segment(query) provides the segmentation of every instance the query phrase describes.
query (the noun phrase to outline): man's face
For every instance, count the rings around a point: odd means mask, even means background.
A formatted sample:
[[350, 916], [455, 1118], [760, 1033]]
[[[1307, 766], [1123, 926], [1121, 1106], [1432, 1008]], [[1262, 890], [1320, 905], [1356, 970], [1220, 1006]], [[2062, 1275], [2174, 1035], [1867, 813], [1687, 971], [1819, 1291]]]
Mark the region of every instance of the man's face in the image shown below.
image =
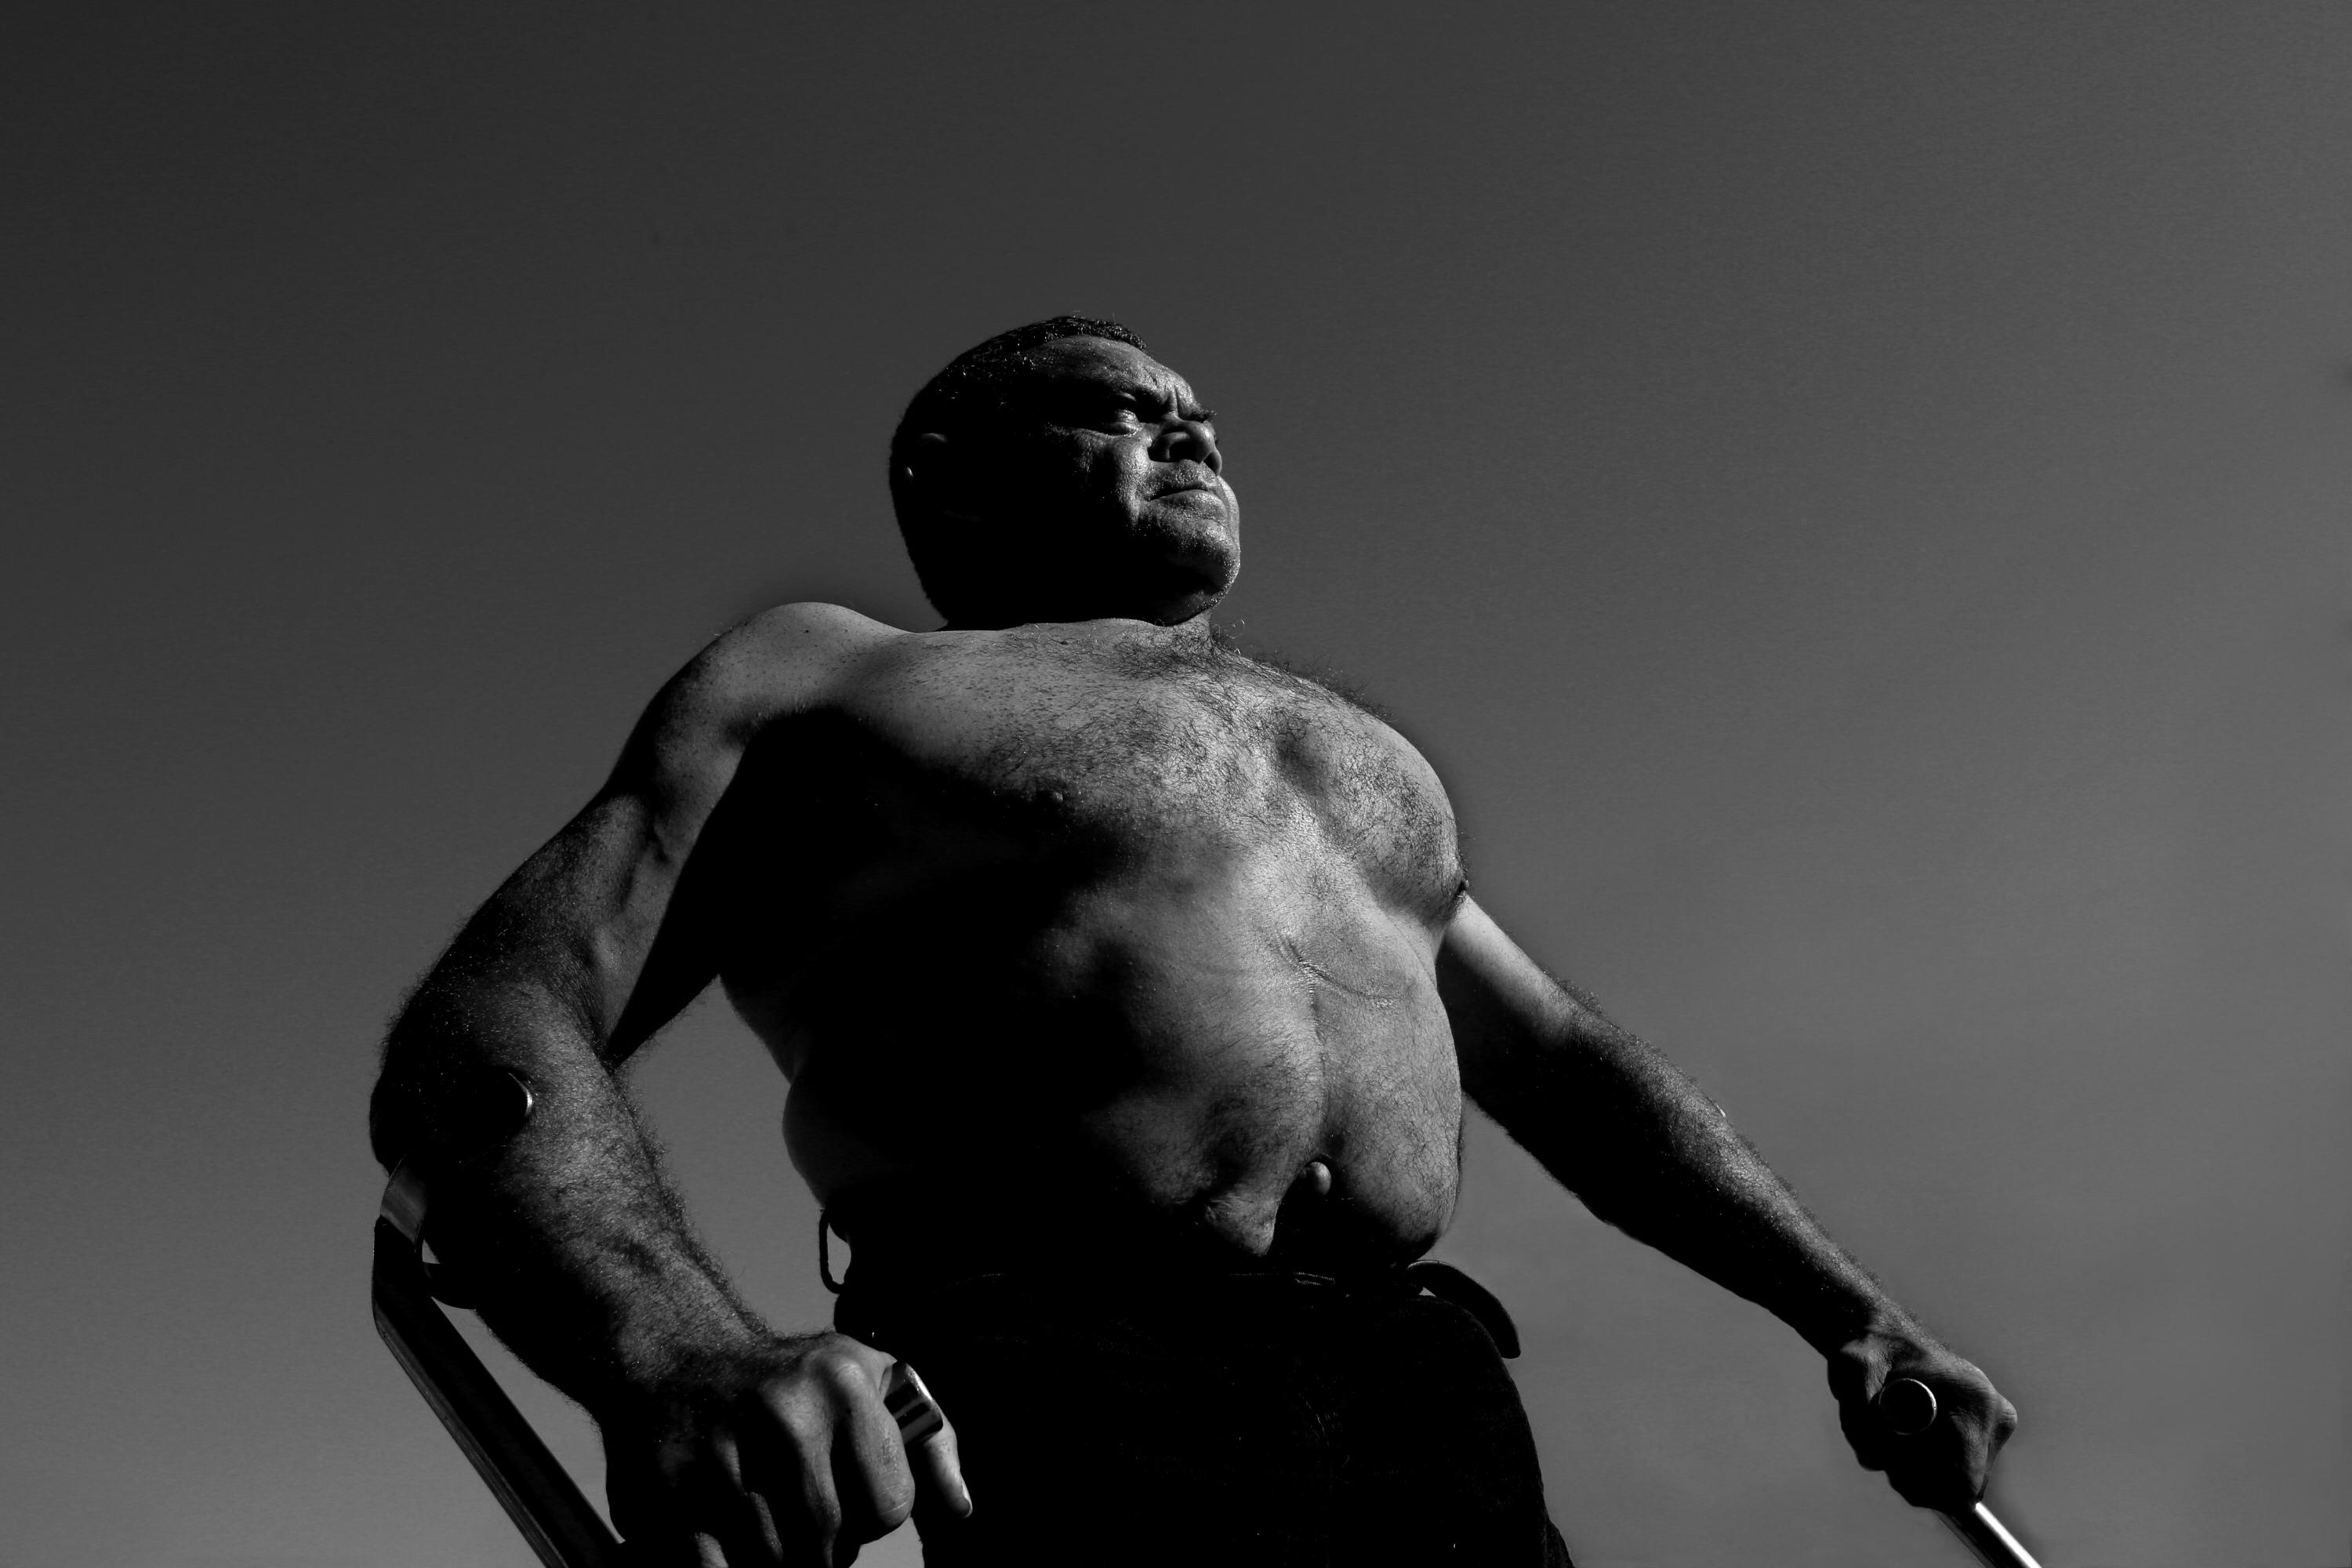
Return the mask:
[[1051, 619], [1118, 614], [1171, 624], [1202, 612], [1224, 594], [1239, 570], [1238, 500], [1224, 479], [1210, 416], [1182, 378], [1133, 347], [1091, 336], [1053, 341], [1034, 353], [1034, 368], [1010, 387], [1005, 418], [986, 437], [976, 472], [987, 494], [976, 499], [997, 556], [1058, 606]]

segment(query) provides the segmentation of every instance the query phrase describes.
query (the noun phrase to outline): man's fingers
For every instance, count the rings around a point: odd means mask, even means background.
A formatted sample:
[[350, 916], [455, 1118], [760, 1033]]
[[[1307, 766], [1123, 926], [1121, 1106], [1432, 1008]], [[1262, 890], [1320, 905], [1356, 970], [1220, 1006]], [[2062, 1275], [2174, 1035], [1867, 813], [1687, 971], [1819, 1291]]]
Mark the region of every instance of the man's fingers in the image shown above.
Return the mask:
[[952, 1425], [943, 1421], [937, 1430], [910, 1447], [907, 1455], [914, 1471], [918, 1490], [917, 1511], [923, 1515], [938, 1509], [957, 1519], [970, 1516], [973, 1507], [970, 1490], [961, 1471], [957, 1437]]
[[776, 1561], [772, 1553], [745, 1558], [730, 1552], [720, 1535], [701, 1530], [667, 1529], [651, 1531], [640, 1531], [625, 1534], [622, 1559], [632, 1568], [740, 1568], [748, 1563], [769, 1564]]
[[702, 1533], [697, 1539], [715, 1543], [727, 1568], [782, 1568], [786, 1561], [783, 1540], [768, 1506], [749, 1487], [738, 1446], [731, 1436], [722, 1432], [709, 1438], [695, 1507], [694, 1523]]
[[2014, 1434], [2019, 1425], [2018, 1414], [2013, 1405], [2005, 1398], [1999, 1398], [1997, 1409], [1991, 1430], [1988, 1460], [1998, 1454]]
[[672, 1429], [640, 1448], [617, 1448], [607, 1488], [635, 1560], [667, 1568], [838, 1568], [856, 1558], [858, 1545], [895, 1530], [923, 1502], [959, 1516], [971, 1510], [951, 1432], [920, 1381], [874, 1349], [839, 1336], [829, 1336], [765, 1378], [740, 1387], [724, 1405], [679, 1415]]
[[625, 1542], [627, 1560], [635, 1568], [706, 1568], [709, 1563], [725, 1562], [717, 1543], [698, 1533], [697, 1493], [704, 1488], [694, 1444], [676, 1439], [656, 1445], [634, 1463], [614, 1462], [608, 1472], [607, 1498], [613, 1522]]
[[1889, 1480], [1907, 1502], [1949, 1512], [1965, 1511], [1984, 1491], [1991, 1458], [1998, 1447], [1990, 1411], [1966, 1397], [1969, 1390], [1948, 1388], [1945, 1406], [1929, 1425], [1918, 1431], [1894, 1435], [1883, 1449]]
[[953, 1427], [919, 1373], [906, 1362], [893, 1364], [883, 1384], [885, 1403], [897, 1425], [918, 1490], [918, 1504], [926, 1513], [942, 1510], [957, 1519], [970, 1515], [972, 1508], [971, 1494], [961, 1468], [960, 1451]]
[[845, 1536], [861, 1541], [875, 1539], [903, 1524], [915, 1507], [917, 1485], [901, 1436], [901, 1431], [869, 1379], [860, 1392], [863, 1395], [836, 1428], [832, 1457], [836, 1490], [841, 1501]]
[[771, 1385], [760, 1394], [762, 1419], [744, 1436], [745, 1488], [763, 1499], [786, 1562], [832, 1563], [844, 1524], [844, 1508], [835, 1482], [834, 1458], [837, 1416], [831, 1399], [806, 1385]]
[[1829, 1356], [1829, 1383], [1837, 1400], [1841, 1427], [1863, 1468], [1885, 1472], [1890, 1484], [1906, 1502], [1951, 1513], [1965, 1513], [1984, 1492], [1991, 1462], [2016, 1426], [2016, 1413], [1979, 1368], [1925, 1339], [1872, 1334], [1843, 1345]]
[[1880, 1416], [1874, 1398], [1865, 1394], [1857, 1386], [1850, 1393], [1841, 1389], [1837, 1407], [1841, 1429], [1863, 1468], [1881, 1472], [1887, 1468], [1889, 1447], [1894, 1438]]

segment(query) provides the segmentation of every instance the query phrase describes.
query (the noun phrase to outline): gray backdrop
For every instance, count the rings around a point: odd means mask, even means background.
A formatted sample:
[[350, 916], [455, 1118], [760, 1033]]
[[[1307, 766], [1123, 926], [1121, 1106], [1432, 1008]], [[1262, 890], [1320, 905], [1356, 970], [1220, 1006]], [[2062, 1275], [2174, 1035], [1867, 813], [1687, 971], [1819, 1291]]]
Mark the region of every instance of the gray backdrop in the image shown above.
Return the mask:
[[[2345, 1563], [2347, 1256], [2346, 519], [2352, 477], [2352, 11], [2326, 6], [1869, 5], [1445, 8], [58, 6], [0, 47], [0, 398], [5, 398], [5, 995], [0, 1561], [27, 1564], [523, 1563], [522, 1549], [372, 1336], [362, 1296], [375, 1171], [361, 1133], [380, 1021], [460, 918], [593, 790], [639, 704], [708, 635], [765, 602], [818, 596], [929, 626], [887, 517], [882, 447], [904, 397], [954, 351], [1015, 322], [1069, 309], [1125, 317], [1216, 405], [1248, 522], [1248, 568], [1225, 617], [1249, 638], [1360, 680], [1451, 781], [1482, 898], [1525, 943], [1691, 1068], [1840, 1236], [2022, 1407], [1995, 1496], [2054, 1567]], [[1493, 1283], [1518, 1314], [1554, 1510], [1583, 1564], [1958, 1564], [1958, 1549], [1846, 1458], [1814, 1358], [1779, 1323], [1595, 1223], [1482, 1122], [1448, 1256]], [[705, 1005], [638, 1079], [719, 1253], [782, 1322], [820, 1321], [809, 1208], [778, 1148], [782, 1083], [720, 1006]], [[558, 1400], [530, 1399], [593, 1484], [593, 1441]]]

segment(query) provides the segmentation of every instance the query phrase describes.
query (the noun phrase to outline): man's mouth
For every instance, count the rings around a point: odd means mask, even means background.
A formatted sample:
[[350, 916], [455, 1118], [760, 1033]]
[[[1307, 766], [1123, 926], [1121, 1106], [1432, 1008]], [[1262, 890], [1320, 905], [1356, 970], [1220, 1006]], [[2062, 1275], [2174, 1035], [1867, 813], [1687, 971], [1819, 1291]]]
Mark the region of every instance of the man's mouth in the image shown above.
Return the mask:
[[1163, 496], [1190, 491], [1214, 491], [1217, 487], [1216, 472], [1203, 464], [1184, 461], [1170, 465], [1167, 482], [1155, 494]]
[[1184, 485], [1171, 488], [1160, 491], [1152, 499], [1156, 500], [1180, 500], [1196, 496], [1208, 500], [1222, 510], [1224, 504], [1222, 495], [1214, 488], [1205, 485]]
[[1213, 476], [1199, 479], [1181, 479], [1164, 486], [1154, 493], [1154, 499], [1161, 499], [1171, 496], [1187, 493], [1202, 492], [1213, 495], [1218, 492]]

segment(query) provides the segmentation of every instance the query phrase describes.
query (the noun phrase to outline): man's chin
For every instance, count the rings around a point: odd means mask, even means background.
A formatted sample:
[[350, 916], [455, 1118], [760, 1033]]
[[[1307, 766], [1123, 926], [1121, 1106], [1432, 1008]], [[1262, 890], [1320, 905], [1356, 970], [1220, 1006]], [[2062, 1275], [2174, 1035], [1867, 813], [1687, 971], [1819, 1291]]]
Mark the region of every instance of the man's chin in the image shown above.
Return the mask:
[[1238, 557], [1238, 525], [1226, 500], [1211, 491], [1183, 491], [1152, 502], [1141, 521], [1148, 542], [1180, 569], [1231, 577], [1229, 563]]
[[1224, 589], [1213, 591], [1204, 590], [1174, 601], [1150, 615], [1141, 617], [1160, 626], [1174, 626], [1196, 620], [1213, 611], [1224, 596]]
[[1238, 553], [1229, 549], [1190, 556], [1138, 598], [1147, 600], [1151, 607], [1138, 617], [1166, 626], [1194, 619], [1212, 609], [1227, 594], [1238, 574]]
[[1192, 592], [1206, 595], [1209, 603], [1222, 597], [1231, 587], [1238, 574], [1241, 554], [1231, 536], [1219, 530], [1213, 536], [1188, 539], [1187, 548], [1171, 557], [1171, 574], [1184, 583]]
[[1163, 537], [1175, 552], [1190, 556], [1203, 553], [1231, 552], [1237, 547], [1238, 521], [1227, 500], [1211, 490], [1180, 491], [1152, 502], [1143, 520], [1147, 528]]

